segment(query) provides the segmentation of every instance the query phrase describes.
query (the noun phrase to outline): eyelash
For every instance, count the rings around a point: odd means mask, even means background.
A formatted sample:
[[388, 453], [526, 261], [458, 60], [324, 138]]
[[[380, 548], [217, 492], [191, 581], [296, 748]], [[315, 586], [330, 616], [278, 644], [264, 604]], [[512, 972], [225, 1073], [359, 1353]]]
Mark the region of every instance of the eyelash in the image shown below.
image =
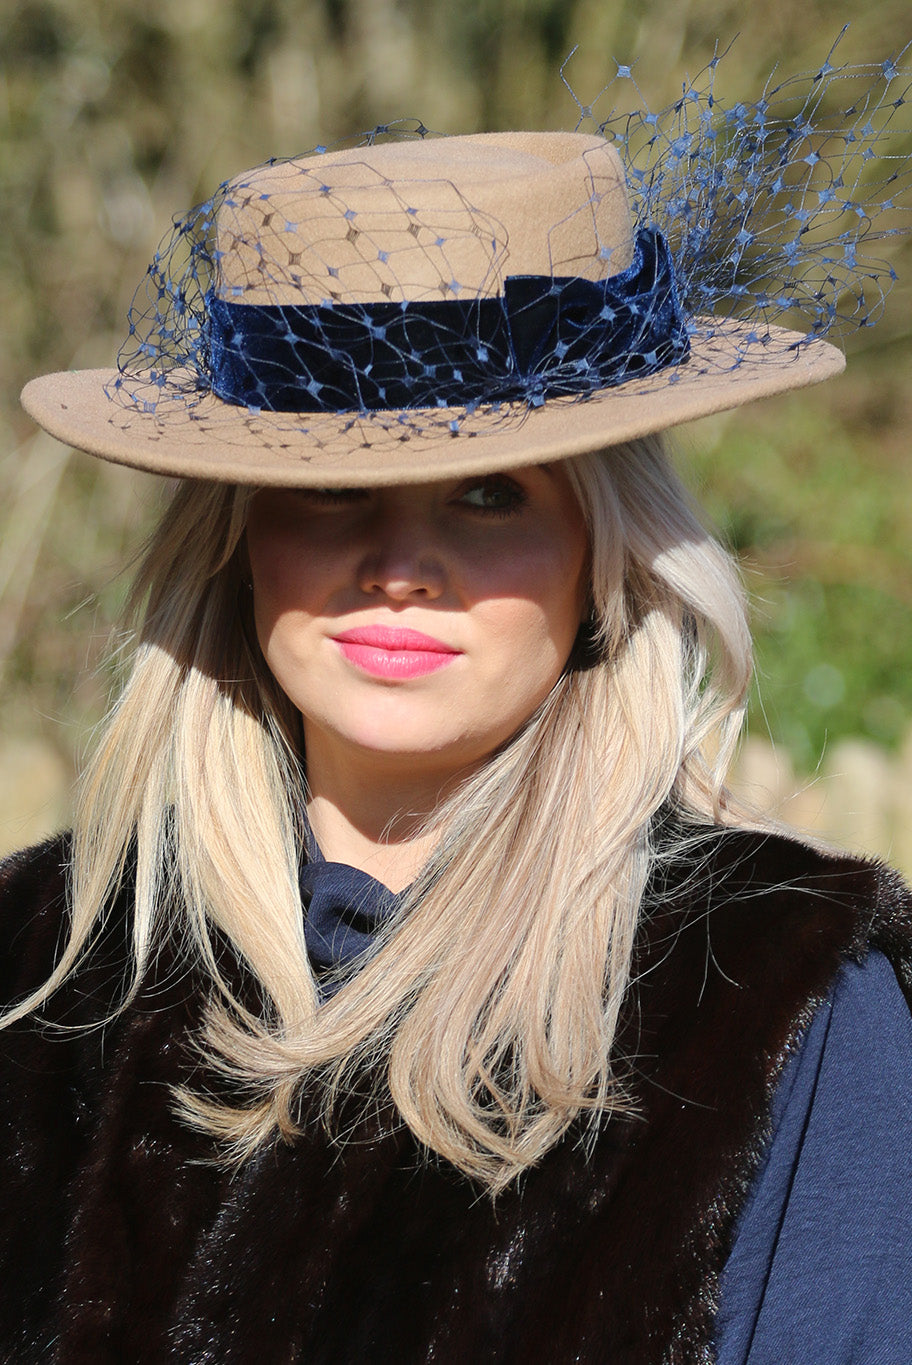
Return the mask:
[[361, 500], [366, 494], [367, 490], [358, 488], [343, 488], [311, 487], [296, 490], [301, 497], [308, 501], [323, 505], [346, 504], [352, 504]]

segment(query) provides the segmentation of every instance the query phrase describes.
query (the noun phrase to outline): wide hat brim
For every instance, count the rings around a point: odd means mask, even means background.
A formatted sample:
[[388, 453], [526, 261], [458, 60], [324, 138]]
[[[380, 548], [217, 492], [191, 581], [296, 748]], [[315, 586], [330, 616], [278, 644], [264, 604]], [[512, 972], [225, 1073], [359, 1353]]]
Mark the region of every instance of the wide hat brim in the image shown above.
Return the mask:
[[748, 335], [744, 322], [710, 320], [710, 336], [694, 336], [689, 361], [642, 380], [632, 379], [584, 398], [554, 398], [533, 409], [525, 404], [482, 405], [474, 411], [429, 409], [364, 414], [352, 412], [287, 413], [249, 410], [226, 403], [210, 394], [175, 397], [149, 411], [114, 388], [119, 372], [105, 369], [55, 373], [32, 380], [21, 393], [23, 407], [42, 427], [61, 441], [103, 459], [162, 475], [262, 486], [373, 486], [427, 481], [557, 460], [633, 440], [697, 418], [731, 409], [753, 400], [810, 385], [840, 373], [845, 363], [842, 352], [831, 344], [774, 326], [763, 339]]

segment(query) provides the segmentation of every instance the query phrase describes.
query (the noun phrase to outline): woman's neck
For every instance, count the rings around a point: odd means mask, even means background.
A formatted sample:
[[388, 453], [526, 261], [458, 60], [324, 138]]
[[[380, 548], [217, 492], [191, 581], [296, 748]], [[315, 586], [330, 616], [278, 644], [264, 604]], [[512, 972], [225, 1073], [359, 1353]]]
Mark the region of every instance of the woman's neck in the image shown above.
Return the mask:
[[308, 806], [308, 816], [317, 845], [327, 861], [343, 863], [364, 871], [394, 892], [400, 892], [413, 881], [432, 850], [434, 841], [432, 836], [396, 837], [394, 832], [384, 837], [378, 837], [362, 826], [328, 797], [312, 796]]
[[467, 773], [447, 775], [401, 756], [339, 752], [321, 742], [321, 737], [307, 737], [308, 818], [317, 844], [327, 861], [340, 862], [361, 869], [396, 893], [411, 884], [433, 850], [437, 838], [432, 824], [435, 813]]

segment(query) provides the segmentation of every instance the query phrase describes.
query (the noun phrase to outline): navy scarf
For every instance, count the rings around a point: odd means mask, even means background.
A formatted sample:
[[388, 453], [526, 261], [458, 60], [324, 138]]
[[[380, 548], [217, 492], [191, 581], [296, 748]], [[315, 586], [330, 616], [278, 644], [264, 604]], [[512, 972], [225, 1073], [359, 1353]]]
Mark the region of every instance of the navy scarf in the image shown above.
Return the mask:
[[363, 871], [344, 864], [325, 861], [309, 824], [305, 823], [305, 856], [300, 864], [299, 881], [304, 912], [304, 929], [307, 951], [324, 1000], [335, 994], [356, 971], [373, 944], [378, 930], [395, 912], [402, 898]]

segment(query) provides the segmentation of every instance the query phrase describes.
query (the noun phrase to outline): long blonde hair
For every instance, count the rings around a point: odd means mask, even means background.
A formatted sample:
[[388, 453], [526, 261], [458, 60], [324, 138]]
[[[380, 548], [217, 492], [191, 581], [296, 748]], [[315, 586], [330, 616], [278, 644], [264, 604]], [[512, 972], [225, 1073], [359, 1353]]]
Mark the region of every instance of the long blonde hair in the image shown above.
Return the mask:
[[[193, 481], [181, 486], [146, 553], [134, 590], [143, 618], [133, 670], [83, 780], [75, 828], [71, 936], [53, 977], [15, 1016], [43, 1001], [78, 962], [135, 849], [134, 986], [142, 979], [161, 933], [181, 931], [212, 986], [202, 1046], [213, 1063], [243, 1085], [244, 1103], [214, 1102], [186, 1089], [177, 1096], [184, 1117], [218, 1136], [229, 1156], [240, 1160], [277, 1134], [292, 1140], [300, 1094], [319, 1094], [327, 1117], [356, 1077], [372, 1076], [420, 1141], [495, 1192], [540, 1158], [581, 1114], [603, 1115], [629, 1106], [613, 1050], [618, 1014], [630, 982], [632, 950], [652, 854], [650, 835], [657, 813], [671, 802], [700, 822], [731, 823], [724, 777], [741, 724], [752, 664], [744, 601], [737, 570], [694, 512], [657, 438], [570, 459], [566, 466], [586, 516], [592, 554], [589, 633], [541, 709], [436, 815], [436, 850], [360, 971], [322, 1007], [306, 951], [298, 879], [303, 780], [299, 717], [272, 679], [255, 639], [244, 581], [244, 519], [249, 490]], [[242, 1006], [216, 957], [213, 931], [227, 937], [270, 1005], [262, 1015]]]

